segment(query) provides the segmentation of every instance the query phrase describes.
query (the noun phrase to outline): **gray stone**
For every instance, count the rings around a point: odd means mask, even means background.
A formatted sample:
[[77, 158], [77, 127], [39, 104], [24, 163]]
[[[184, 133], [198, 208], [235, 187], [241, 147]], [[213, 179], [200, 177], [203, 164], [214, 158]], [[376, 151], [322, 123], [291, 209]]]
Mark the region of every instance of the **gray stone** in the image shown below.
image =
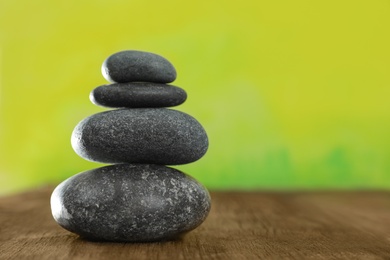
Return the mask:
[[133, 109], [121, 109], [108, 111], [95, 114], [81, 121], [75, 128], [72, 134], [72, 146], [76, 153], [87, 160], [106, 163], [146, 163], [172, 165], [184, 164], [196, 161], [204, 155], [208, 147], [208, 139], [205, 131], [198, 121], [189, 115], [179, 111], [162, 108], [135, 108]]
[[208, 192], [201, 184], [191, 177], [175, 169], [160, 165], [138, 164], [119, 164], [90, 170], [73, 176], [61, 183], [53, 192], [51, 199], [51, 206], [53, 217], [62, 227], [87, 239], [123, 242], [146, 242], [172, 239], [199, 226], [205, 219], [209, 212], [211, 204]]
[[126, 107], [130, 108], [153, 107], [168, 107], [180, 105], [186, 100], [187, 96], [186, 92], [182, 89], [178, 87], [170, 85], [155, 83], [116, 83], [108, 85], [100, 86], [94, 89], [90, 94], [90, 98], [93, 104], [109, 107]]
[[107, 58], [102, 65], [102, 74], [108, 81], [121, 83], [128, 82], [145, 82], [168, 83], [173, 82], [176, 78], [176, 71], [172, 64], [167, 60], [159, 55], [147, 52], [127, 50], [116, 53]]

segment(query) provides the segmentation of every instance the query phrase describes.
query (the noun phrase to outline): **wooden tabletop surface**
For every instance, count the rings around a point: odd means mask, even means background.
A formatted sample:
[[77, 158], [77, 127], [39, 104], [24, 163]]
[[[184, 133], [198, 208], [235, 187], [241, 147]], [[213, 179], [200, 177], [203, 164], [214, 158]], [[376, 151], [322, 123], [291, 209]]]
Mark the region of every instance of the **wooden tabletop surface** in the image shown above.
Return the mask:
[[86, 241], [58, 226], [52, 218], [49, 203], [52, 188], [45, 188], [36, 191], [0, 198], [0, 259], [173, 259], [390, 259], [390, 192], [215, 192], [211, 193], [213, 203], [210, 215], [202, 225], [179, 240], [159, 243], [106, 243]]

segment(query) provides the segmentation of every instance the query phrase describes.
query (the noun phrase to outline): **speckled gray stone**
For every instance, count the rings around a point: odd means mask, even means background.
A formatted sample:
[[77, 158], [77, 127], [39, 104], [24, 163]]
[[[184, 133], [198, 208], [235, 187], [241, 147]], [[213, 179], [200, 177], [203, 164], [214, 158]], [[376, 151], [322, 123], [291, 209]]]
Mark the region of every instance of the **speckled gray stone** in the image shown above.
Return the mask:
[[98, 240], [130, 242], [139, 242], [156, 241], [170, 239], [196, 228], [204, 221], [210, 211], [211, 201], [207, 191], [201, 184], [191, 177], [175, 169], [160, 165], [138, 164], [119, 164], [90, 170], [73, 176], [61, 183], [53, 192], [51, 198], [51, 206], [53, 217], [62, 227], [83, 237], [94, 240]]
[[146, 163], [170, 165], [186, 164], [200, 159], [205, 153], [208, 147], [208, 140], [206, 132], [196, 119], [182, 112], [164, 108], [135, 108], [133, 109], [121, 109], [108, 111], [95, 114], [81, 121], [75, 128], [72, 134], [72, 144], [73, 148], [78, 155], [88, 160], [106, 163]]
[[145, 82], [168, 83], [173, 82], [176, 78], [176, 70], [170, 62], [164, 58], [156, 54], [140, 51], [129, 50], [116, 53], [107, 58], [102, 65], [102, 74], [108, 81], [121, 83], [128, 82]]
[[168, 107], [180, 105], [186, 100], [187, 96], [186, 92], [182, 89], [178, 87], [170, 85], [155, 83], [140, 83], [116, 83], [97, 87], [90, 93], [90, 100], [97, 105], [109, 107], [126, 107], [131, 108], [154, 107]]

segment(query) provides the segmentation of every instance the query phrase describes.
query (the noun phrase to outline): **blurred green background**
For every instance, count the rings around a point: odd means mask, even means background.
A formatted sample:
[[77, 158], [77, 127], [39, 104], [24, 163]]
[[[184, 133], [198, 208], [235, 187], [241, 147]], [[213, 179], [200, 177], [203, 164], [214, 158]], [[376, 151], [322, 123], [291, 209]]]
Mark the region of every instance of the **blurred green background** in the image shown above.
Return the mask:
[[198, 1], [186, 2], [176, 0], [158, 1], [115, 0], [57, 1], [0, 0], [0, 195], [52, 183], [56, 184], [72, 175], [102, 165], [83, 160], [74, 153], [70, 144], [70, 135], [76, 124], [86, 116], [105, 110], [91, 104], [88, 97], [93, 88], [106, 83], [100, 73], [100, 67], [105, 58], [115, 52], [126, 49], [142, 50], [160, 54], [172, 62], [177, 69], [178, 77], [173, 84], [184, 88], [188, 94], [188, 102], [176, 108], [192, 115], [202, 123], [209, 135], [210, 145], [207, 155], [196, 163], [177, 167], [190, 174], [212, 189], [245, 189], [390, 188], [390, 2], [386, 0], [358, 1], [257, 1], [253, 0], [231, 1]]

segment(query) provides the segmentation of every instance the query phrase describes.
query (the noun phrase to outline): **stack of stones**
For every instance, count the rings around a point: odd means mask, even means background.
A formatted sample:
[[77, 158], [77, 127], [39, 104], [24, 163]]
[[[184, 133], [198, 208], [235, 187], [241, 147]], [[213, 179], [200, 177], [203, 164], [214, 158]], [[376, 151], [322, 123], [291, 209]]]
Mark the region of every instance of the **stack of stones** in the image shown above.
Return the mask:
[[91, 101], [95, 104], [116, 109], [95, 114], [81, 121], [75, 128], [72, 135], [72, 145], [76, 153], [83, 158], [92, 161], [113, 164], [83, 172], [73, 176], [61, 183], [53, 192], [51, 199], [52, 216], [62, 227], [87, 239], [105, 241], [132, 242], [144, 242], [174, 239], [195, 228], [203, 222], [209, 213], [211, 202], [207, 190], [197, 181], [179, 170], [165, 166], [185, 164], [196, 161], [204, 155], [208, 147], [208, 140], [205, 130], [194, 118], [182, 112], [165, 108], [182, 104], [186, 99], [186, 93], [183, 89], [167, 84], [175, 80], [176, 72], [171, 63], [161, 56], [147, 52], [133, 51], [124, 51], [112, 55], [103, 63], [102, 70], [104, 77], [113, 83], [95, 88], [90, 95]]

